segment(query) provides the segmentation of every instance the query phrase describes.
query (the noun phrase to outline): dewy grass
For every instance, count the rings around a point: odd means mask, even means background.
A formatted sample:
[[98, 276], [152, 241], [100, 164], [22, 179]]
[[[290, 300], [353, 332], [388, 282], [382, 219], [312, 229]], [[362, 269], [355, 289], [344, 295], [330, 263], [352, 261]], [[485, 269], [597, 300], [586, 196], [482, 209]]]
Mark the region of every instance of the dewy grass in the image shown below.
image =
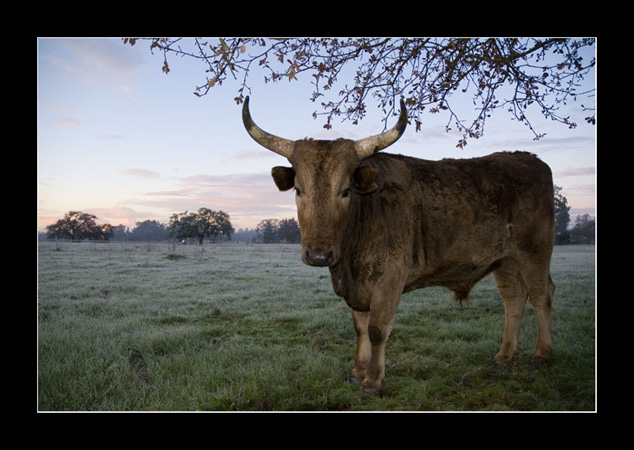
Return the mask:
[[499, 347], [504, 325], [504, 308], [491, 276], [485, 279], [473, 290], [470, 301], [459, 305], [445, 289], [433, 288], [408, 293], [402, 297], [386, 352], [387, 376], [381, 397], [368, 395], [347, 381], [353, 366], [356, 339], [349, 309], [332, 291], [328, 270], [303, 266], [297, 246], [243, 246], [235, 244], [198, 247], [161, 244], [73, 243], [43, 243], [39, 245], [38, 273], [38, 409], [44, 411], [79, 410], [211, 410], [215, 411], [334, 410], [558, 410], [586, 411], [595, 409], [595, 305], [594, 246], [555, 247], [552, 275], [556, 286], [553, 314], [554, 356], [550, 367], [538, 369], [529, 364], [536, 337], [536, 321], [530, 305], [526, 308], [517, 358], [505, 367], [489, 366]]

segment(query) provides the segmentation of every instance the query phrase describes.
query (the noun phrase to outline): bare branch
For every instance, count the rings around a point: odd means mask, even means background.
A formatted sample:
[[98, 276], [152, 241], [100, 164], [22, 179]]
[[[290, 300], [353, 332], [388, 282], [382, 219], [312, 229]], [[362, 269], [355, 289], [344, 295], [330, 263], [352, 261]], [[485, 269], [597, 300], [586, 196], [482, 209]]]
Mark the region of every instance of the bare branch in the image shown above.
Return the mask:
[[[383, 111], [385, 123], [395, 113], [399, 98], [405, 98], [410, 117], [420, 130], [423, 113], [448, 114], [447, 130], [455, 126], [463, 135], [457, 146], [463, 147], [469, 139], [482, 137], [487, 119], [496, 109], [506, 110], [516, 120], [527, 125], [537, 140], [542, 136], [533, 126], [527, 114], [537, 108], [544, 117], [574, 128], [576, 123], [560, 115], [559, 106], [579, 97], [592, 98], [594, 89], [577, 91], [585, 77], [594, 69], [595, 59], [582, 56], [580, 50], [594, 47], [594, 39], [521, 39], [511, 38], [465, 39], [350, 38], [340, 39], [273, 39], [269, 38], [191, 39], [150, 38], [150, 50], [158, 49], [164, 53], [163, 71], [169, 74], [168, 56], [190, 57], [201, 61], [206, 69], [205, 82], [196, 87], [195, 96], [204, 96], [230, 78], [240, 83], [235, 101], [239, 104], [243, 102], [245, 93], [250, 92], [249, 76], [255, 67], [264, 73], [264, 82], [292, 81], [308, 72], [313, 87], [312, 102], [320, 101], [322, 112], [314, 112], [314, 117], [325, 116], [324, 128], [330, 128], [334, 116], [357, 124], [365, 116], [367, 99], [372, 96]], [[472, 96], [475, 116], [461, 117], [452, 104], [454, 93]], [[343, 80], [344, 68], [356, 67], [353, 77]], [[140, 39], [126, 38], [123, 43], [133, 45]], [[595, 123], [594, 115], [584, 119], [589, 123]], [[594, 111], [593, 107], [583, 106], [584, 110]]]

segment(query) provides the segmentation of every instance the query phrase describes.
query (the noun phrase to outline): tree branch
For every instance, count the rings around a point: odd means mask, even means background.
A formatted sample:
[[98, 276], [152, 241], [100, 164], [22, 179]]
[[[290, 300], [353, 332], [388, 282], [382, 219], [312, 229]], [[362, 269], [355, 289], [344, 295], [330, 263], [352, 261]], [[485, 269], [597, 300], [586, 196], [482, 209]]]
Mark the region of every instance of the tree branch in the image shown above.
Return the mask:
[[[558, 113], [559, 106], [571, 98], [591, 97], [595, 89], [576, 90], [595, 64], [595, 57], [588, 60], [580, 55], [579, 50], [594, 46], [594, 39], [519, 39], [513, 38], [463, 39], [366, 39], [285, 39], [241, 38], [203, 40], [199, 38], [191, 39], [150, 38], [150, 50], [158, 49], [164, 53], [163, 72], [169, 73], [168, 55], [191, 57], [203, 62], [206, 69], [206, 82], [196, 87], [195, 96], [206, 96], [213, 87], [221, 85], [229, 76], [240, 83], [235, 101], [239, 104], [243, 101], [245, 90], [250, 93], [249, 76], [255, 64], [264, 71], [264, 82], [291, 81], [308, 72], [314, 89], [310, 99], [314, 102], [323, 97], [331, 96], [321, 102], [322, 112], [314, 111], [313, 116], [326, 116], [325, 128], [331, 128], [334, 116], [357, 123], [365, 116], [368, 97], [373, 96], [385, 115], [384, 121], [394, 114], [399, 97], [405, 98], [410, 117], [420, 131], [424, 112], [449, 114], [446, 130], [451, 129], [452, 121], [463, 135], [457, 146], [464, 147], [469, 139], [482, 137], [487, 117], [497, 109], [505, 108], [515, 120], [526, 124], [537, 140], [544, 135], [535, 130], [528, 117], [528, 111], [535, 104], [543, 116], [573, 128], [576, 123]], [[455, 92], [472, 96], [476, 114], [470, 118], [459, 117], [450, 102]], [[334, 92], [345, 67], [357, 65], [352, 84], [344, 83], [340, 90]], [[495, 95], [505, 86], [511, 88], [512, 98], [499, 98]], [[123, 43], [134, 45], [139, 39], [127, 38]], [[591, 124], [596, 122], [592, 115], [584, 119]], [[584, 106], [584, 110], [594, 110]]]

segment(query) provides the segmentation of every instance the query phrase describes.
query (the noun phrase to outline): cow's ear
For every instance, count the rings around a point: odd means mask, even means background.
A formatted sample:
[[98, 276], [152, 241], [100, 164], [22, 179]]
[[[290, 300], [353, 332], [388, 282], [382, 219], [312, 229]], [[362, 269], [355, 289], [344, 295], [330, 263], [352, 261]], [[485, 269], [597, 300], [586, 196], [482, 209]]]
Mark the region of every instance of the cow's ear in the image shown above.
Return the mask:
[[271, 173], [276, 185], [280, 191], [286, 191], [292, 189], [294, 186], [295, 171], [291, 168], [278, 166], [272, 169]]
[[353, 175], [353, 188], [358, 192], [362, 194], [366, 194], [375, 191], [378, 187], [377, 183], [375, 183], [375, 178], [379, 169], [372, 167], [366, 167], [362, 166], [356, 168]]

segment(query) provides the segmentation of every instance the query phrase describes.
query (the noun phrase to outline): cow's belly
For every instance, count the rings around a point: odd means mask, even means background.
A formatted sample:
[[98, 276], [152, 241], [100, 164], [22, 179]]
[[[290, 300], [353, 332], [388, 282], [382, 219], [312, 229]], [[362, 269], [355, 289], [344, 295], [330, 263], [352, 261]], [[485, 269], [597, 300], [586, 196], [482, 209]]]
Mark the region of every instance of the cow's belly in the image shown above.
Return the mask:
[[502, 259], [493, 259], [485, 261], [469, 261], [449, 264], [438, 267], [431, 267], [427, 266], [424, 270], [412, 271], [405, 285], [403, 292], [407, 292], [422, 288], [434, 286], [440, 286], [445, 287], [453, 291], [457, 299], [462, 300], [467, 298], [469, 293], [473, 286], [485, 276], [497, 268], [501, 263]]

